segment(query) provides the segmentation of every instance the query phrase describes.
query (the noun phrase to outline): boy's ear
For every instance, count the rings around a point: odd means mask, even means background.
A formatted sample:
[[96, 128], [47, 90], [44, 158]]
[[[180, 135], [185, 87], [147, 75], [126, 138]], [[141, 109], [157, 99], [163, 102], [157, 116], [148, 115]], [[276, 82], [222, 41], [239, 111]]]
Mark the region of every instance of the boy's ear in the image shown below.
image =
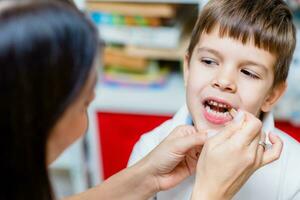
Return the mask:
[[287, 83], [285, 81], [283, 82], [278, 84], [273, 88], [272, 88], [270, 92], [266, 98], [261, 108], [262, 111], [265, 112], [269, 112], [278, 101], [280, 98], [284, 93], [287, 87]]
[[186, 88], [188, 79], [189, 73], [189, 55], [186, 53], [184, 57], [183, 69], [184, 81], [184, 85]]

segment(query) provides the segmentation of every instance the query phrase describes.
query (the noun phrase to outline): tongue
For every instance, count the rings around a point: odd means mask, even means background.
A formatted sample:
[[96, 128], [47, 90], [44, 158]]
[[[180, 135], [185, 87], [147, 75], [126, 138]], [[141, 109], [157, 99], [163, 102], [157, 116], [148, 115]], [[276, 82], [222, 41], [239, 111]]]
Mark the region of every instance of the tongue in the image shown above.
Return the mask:
[[223, 113], [227, 111], [227, 109], [216, 106], [212, 106], [214, 105], [210, 106], [211, 109], [218, 112], [222, 112]]

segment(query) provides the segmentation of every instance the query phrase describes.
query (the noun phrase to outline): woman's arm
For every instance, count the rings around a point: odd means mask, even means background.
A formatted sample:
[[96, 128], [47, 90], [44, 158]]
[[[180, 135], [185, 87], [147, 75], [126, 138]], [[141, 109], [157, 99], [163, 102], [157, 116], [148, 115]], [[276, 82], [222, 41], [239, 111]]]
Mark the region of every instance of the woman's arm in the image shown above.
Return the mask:
[[130, 168], [125, 169], [109, 178], [109, 179], [105, 181], [101, 184], [87, 191], [72, 197], [66, 198], [66, 200], [100, 200], [98, 199], [105, 200], [138, 200], [147, 199], [152, 196], [156, 191], [157, 193], [157, 188], [153, 178], [151, 176], [147, 171], [145, 167], [142, 163], [138, 163]]
[[129, 168], [125, 169], [111, 177], [98, 186], [80, 194], [65, 199], [68, 200], [116, 200], [145, 200], [149, 198], [159, 191], [170, 189], [195, 172], [197, 162], [197, 158], [194, 154], [194, 148], [199, 149], [205, 141], [204, 134], [200, 134], [191, 126], [181, 126], [174, 129], [168, 137], [144, 158], [139, 162]]

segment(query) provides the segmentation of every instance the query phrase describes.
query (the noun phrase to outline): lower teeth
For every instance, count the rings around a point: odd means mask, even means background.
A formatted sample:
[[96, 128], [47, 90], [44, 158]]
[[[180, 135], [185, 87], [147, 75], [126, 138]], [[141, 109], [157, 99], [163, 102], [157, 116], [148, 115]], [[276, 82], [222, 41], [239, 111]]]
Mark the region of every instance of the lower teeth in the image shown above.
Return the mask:
[[210, 108], [211, 107], [207, 105], [206, 107], [205, 105], [205, 108], [209, 114], [210, 113], [216, 115], [220, 117], [226, 117], [230, 114], [229, 113], [228, 111], [224, 112], [222, 112], [216, 111]]

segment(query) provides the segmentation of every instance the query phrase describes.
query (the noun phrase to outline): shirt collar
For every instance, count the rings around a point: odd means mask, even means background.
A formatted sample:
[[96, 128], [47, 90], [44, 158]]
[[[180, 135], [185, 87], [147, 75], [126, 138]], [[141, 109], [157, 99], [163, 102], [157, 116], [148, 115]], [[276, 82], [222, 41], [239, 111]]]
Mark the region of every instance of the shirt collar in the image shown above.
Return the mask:
[[262, 121], [263, 123], [263, 128], [262, 128], [265, 133], [268, 133], [274, 131], [275, 128], [274, 117], [272, 112], [266, 112], [268, 113], [264, 113], [264, 116]]

